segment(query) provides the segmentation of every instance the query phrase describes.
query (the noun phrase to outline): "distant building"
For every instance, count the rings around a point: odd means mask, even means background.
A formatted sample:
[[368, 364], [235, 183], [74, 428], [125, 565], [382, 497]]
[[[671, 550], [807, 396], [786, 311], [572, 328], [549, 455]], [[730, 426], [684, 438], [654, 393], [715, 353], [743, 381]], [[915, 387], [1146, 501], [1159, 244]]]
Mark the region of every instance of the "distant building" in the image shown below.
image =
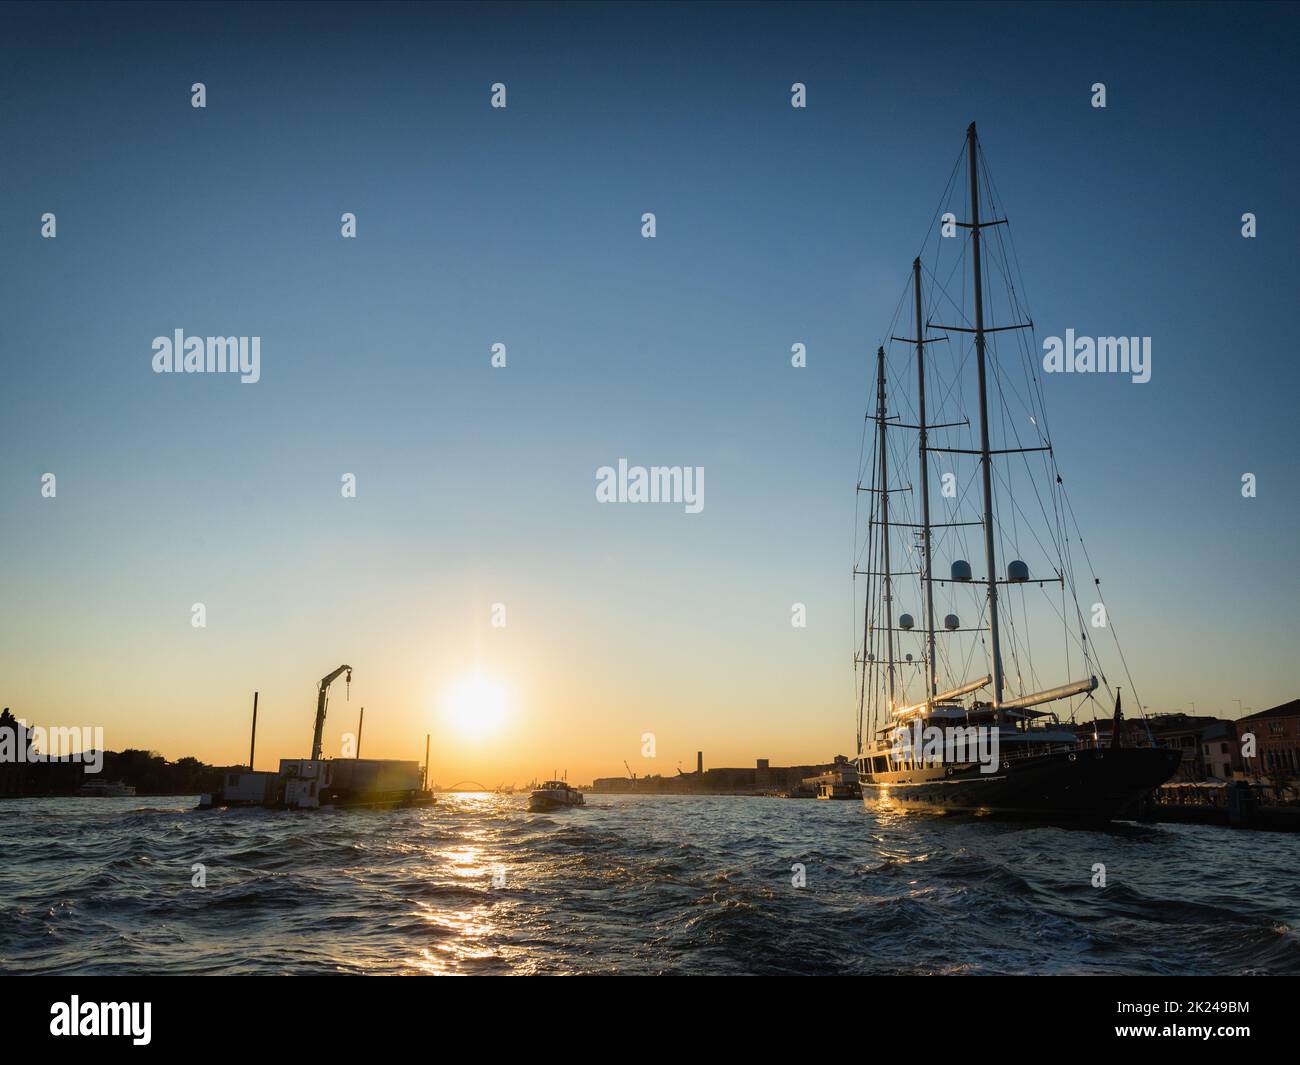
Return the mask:
[[1237, 722], [1237, 733], [1243, 743], [1249, 735], [1254, 737], [1255, 757], [1245, 760], [1246, 772], [1254, 779], [1266, 780], [1273, 779], [1293, 780], [1300, 776], [1300, 698], [1270, 709], [1255, 713], [1242, 718]]
[[1201, 755], [1207, 779], [1231, 781], [1244, 778], [1244, 764], [1241, 754], [1240, 742], [1237, 736], [1236, 723], [1231, 721], [1221, 721], [1207, 727], [1201, 734]]
[[754, 767], [724, 767], [703, 769], [702, 755], [698, 755], [696, 773], [680, 773], [674, 777], [655, 776], [598, 778], [593, 781], [593, 791], [600, 792], [664, 794], [761, 794], [769, 792], [782, 792], [798, 789], [805, 778], [834, 772], [842, 773], [853, 768], [846, 757], [839, 755], [833, 763], [784, 767], [771, 765], [769, 759], [757, 759]]
[[1172, 782], [1201, 782], [1209, 775], [1202, 748], [1202, 734], [1211, 727], [1229, 723], [1222, 719], [1206, 715], [1191, 715], [1180, 712], [1151, 714], [1146, 717], [1146, 723], [1157, 746], [1181, 750], [1183, 756]]

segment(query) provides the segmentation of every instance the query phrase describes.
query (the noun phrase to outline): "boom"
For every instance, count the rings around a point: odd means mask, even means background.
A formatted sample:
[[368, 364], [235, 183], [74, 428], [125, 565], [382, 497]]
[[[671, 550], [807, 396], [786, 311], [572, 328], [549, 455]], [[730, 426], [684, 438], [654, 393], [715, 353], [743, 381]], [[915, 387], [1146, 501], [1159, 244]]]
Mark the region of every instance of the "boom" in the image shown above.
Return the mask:
[[347, 673], [346, 681], [350, 691], [351, 669], [350, 665], [341, 665], [321, 679], [318, 686], [318, 699], [311, 755], [311, 761], [319, 760], [321, 754], [322, 736], [326, 714], [327, 694], [330, 684], [342, 674]]

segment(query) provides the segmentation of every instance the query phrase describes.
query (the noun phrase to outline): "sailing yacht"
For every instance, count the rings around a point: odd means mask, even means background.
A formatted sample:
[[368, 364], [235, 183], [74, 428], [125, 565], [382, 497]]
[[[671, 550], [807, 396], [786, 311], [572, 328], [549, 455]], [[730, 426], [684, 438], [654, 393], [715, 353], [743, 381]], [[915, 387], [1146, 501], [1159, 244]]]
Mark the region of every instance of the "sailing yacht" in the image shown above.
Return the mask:
[[[858, 708], [858, 766], [864, 802], [921, 808], [1112, 819], [1124, 815], [1177, 770], [1180, 754], [1122, 726], [1121, 696], [1101, 666], [1096, 638], [1113, 634], [1095, 575], [1090, 590], [1097, 603], [1079, 602], [1080, 553], [1090, 568], [1048, 432], [1032, 326], [1020, 292], [1019, 267], [972, 122], [964, 144], [967, 183], [958, 158], [937, 218], [932, 269], [918, 255], [886, 343], [904, 345], [905, 369], [893, 376], [884, 343], [877, 351], [875, 409], [867, 415], [859, 498], [869, 499], [867, 531], [856, 553], [854, 575], [865, 580]], [[1044, 686], [1032, 645], [1049, 643], [1050, 668], [1078, 678]], [[1104, 744], [1096, 727], [1099, 690], [1111, 698], [1113, 725]], [[996, 302], [986, 290], [984, 271], [990, 261], [1006, 290]], [[940, 472], [939, 516], [932, 515], [931, 472]], [[893, 335], [909, 301], [912, 337]], [[947, 576], [936, 575], [934, 560], [947, 554]], [[936, 597], [946, 598], [949, 611], [937, 622]], [[968, 557], [982, 556], [983, 576], [974, 575]], [[1042, 556], [1035, 574], [1026, 560], [1032, 550]], [[996, 209], [981, 220], [982, 193]], [[901, 483], [909, 468], [917, 470], [917, 486]], [[989, 307], [1008, 320], [985, 323]]]

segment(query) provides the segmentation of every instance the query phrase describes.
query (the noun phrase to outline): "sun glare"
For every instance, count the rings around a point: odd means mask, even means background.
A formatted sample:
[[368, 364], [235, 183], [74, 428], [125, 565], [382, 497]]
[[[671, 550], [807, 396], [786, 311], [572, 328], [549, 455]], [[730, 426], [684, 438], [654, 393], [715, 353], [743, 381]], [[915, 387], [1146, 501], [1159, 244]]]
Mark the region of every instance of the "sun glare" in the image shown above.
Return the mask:
[[447, 722], [467, 739], [481, 740], [497, 734], [504, 724], [507, 714], [507, 693], [503, 685], [495, 680], [478, 675], [464, 678], [449, 690], [445, 703], [444, 711]]

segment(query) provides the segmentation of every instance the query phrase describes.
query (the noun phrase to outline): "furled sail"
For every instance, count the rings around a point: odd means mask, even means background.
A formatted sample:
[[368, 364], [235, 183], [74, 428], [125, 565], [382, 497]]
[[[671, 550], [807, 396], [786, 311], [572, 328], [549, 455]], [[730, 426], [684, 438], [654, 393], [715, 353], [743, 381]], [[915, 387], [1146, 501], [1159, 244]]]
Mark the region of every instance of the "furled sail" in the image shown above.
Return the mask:
[[967, 683], [955, 688], [938, 694], [928, 703], [924, 702], [900, 708], [895, 711], [895, 716], [900, 716], [915, 712], [935, 703], [947, 701], [977, 691], [991, 683], [993, 675], [989, 674], [981, 678]]
[[1040, 692], [1001, 702], [997, 705], [997, 709], [1018, 709], [1031, 707], [1043, 703], [1068, 698], [1075, 695], [1091, 692], [1097, 688], [1098, 680], [1095, 675], [1087, 679], [1073, 682]]

